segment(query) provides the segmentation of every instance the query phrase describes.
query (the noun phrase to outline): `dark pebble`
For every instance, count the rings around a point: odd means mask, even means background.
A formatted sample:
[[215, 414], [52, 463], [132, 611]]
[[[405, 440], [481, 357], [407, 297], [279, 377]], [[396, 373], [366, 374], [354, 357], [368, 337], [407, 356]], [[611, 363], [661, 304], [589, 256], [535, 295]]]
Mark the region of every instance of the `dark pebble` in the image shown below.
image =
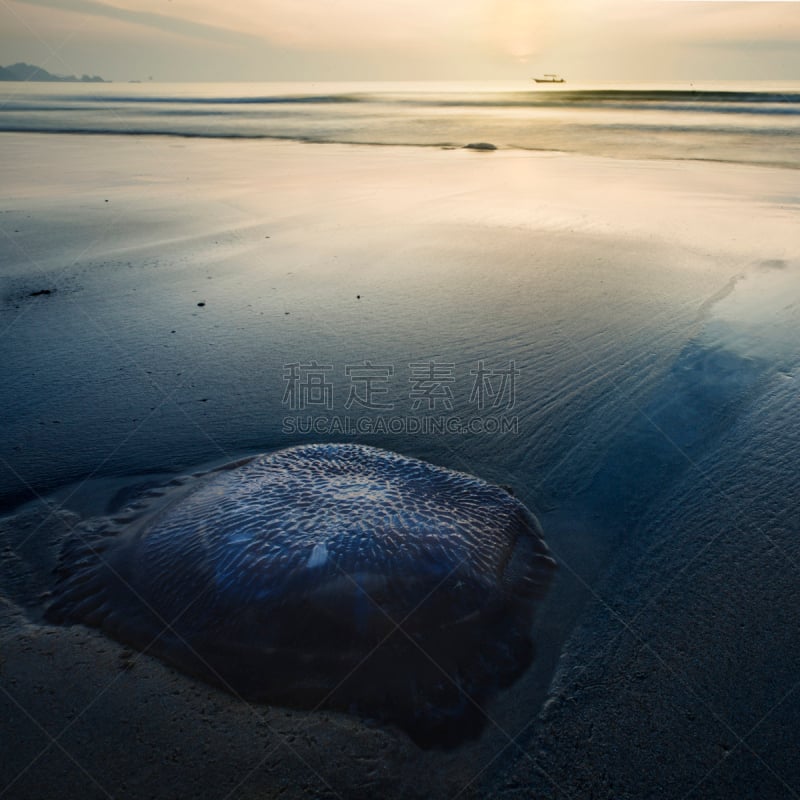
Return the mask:
[[492, 151], [497, 149], [496, 145], [490, 143], [484, 142], [477, 142], [475, 143], [471, 143], [465, 146], [465, 149], [468, 149], [482, 151]]

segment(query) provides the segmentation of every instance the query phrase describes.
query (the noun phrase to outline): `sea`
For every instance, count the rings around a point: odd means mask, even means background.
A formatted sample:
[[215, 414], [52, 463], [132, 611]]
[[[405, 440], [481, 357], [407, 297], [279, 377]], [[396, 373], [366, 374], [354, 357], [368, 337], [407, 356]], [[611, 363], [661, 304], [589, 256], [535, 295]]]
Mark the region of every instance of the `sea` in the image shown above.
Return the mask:
[[281, 139], [313, 142], [456, 147], [482, 142], [505, 148], [569, 152], [628, 158], [700, 159], [765, 164], [796, 168], [800, 163], [800, 82], [722, 82], [627, 84], [538, 84], [531, 81], [510, 82], [206, 83], [10, 83], [0, 86], [0, 131], [50, 132], [79, 134], [160, 135], [207, 138]]

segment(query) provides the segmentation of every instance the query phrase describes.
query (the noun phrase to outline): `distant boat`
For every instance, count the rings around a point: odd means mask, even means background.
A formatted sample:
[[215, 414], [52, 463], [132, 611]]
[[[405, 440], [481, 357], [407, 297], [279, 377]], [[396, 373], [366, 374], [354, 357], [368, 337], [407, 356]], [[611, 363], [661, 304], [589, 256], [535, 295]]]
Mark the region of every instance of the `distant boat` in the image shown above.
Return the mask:
[[564, 79], [556, 74], [545, 74], [542, 78], [537, 77], [533, 79], [536, 83], [563, 83], [566, 81]]

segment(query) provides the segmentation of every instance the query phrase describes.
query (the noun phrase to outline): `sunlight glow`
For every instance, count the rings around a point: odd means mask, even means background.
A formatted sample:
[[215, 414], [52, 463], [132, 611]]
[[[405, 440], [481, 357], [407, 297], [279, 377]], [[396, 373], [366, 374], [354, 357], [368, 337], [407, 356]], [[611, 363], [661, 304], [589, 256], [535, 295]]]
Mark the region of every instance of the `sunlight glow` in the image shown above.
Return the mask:
[[630, 76], [663, 80], [681, 75], [719, 77], [767, 73], [792, 77], [799, 72], [800, 17], [796, 0], [703, 0], [380, 0], [238, 0], [235, 5], [222, 6], [215, 0], [26, 0], [4, 0], [0, 5], [0, 46], [8, 61], [50, 58], [55, 51], [79, 64], [73, 71], [140, 73], [188, 78], [253, 79], [463, 79], [512, 78], [530, 70], [569, 73], [570, 80]]

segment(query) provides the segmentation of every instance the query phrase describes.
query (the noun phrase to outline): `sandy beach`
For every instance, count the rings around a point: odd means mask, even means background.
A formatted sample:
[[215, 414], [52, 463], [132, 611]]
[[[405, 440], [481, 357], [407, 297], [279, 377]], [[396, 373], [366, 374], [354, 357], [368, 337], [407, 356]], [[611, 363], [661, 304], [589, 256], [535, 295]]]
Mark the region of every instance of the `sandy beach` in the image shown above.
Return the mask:
[[[800, 712], [797, 489], [800, 262], [797, 171], [775, 167], [698, 161], [617, 159], [566, 153], [223, 140], [3, 133], [0, 292], [0, 401], [4, 427], [0, 458], [0, 798], [234, 798], [369, 797], [472, 798], [788, 798], [800, 795], [795, 723]], [[420, 750], [399, 731], [343, 713], [301, 711], [244, 703], [86, 628], [48, 625], [42, 615], [60, 547], [88, 519], [119, 510], [143, 489], [185, 473], [293, 444], [333, 440], [378, 445], [509, 486], [539, 516], [560, 573], [536, 620], [537, 657], [531, 670], [492, 703], [484, 736], [453, 751]], [[391, 365], [390, 414], [348, 407], [348, 364]], [[313, 363], [330, 367], [331, 407], [298, 409], [287, 400], [287, 366]], [[413, 408], [413, 363], [449, 364], [453, 404], [426, 412]], [[476, 364], [520, 370], [514, 394], [502, 408], [478, 408], [472, 396]], [[413, 426], [429, 416], [460, 420], [447, 435], [426, 435]], [[357, 435], [341, 431], [342, 419], [368, 420]], [[377, 422], [387, 416], [401, 420], [395, 430]]]

